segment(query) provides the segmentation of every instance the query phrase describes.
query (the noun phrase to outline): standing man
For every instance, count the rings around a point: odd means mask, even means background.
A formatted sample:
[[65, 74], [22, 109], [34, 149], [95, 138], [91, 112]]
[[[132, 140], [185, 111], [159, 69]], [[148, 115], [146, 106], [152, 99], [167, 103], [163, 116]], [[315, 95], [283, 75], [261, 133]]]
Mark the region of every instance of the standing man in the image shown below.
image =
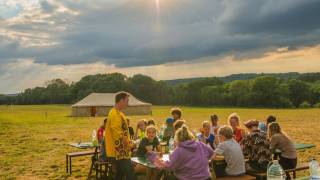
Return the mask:
[[128, 127], [127, 120], [125, 116], [122, 111], [124, 109], [128, 106], [129, 98], [129, 94], [125, 92], [118, 92], [115, 97], [115, 105], [110, 111], [108, 115], [108, 119], [107, 124], [105, 129], [106, 145], [106, 153], [107, 157], [111, 159], [116, 167], [116, 175], [115, 179], [121, 180], [125, 177], [126, 180], [135, 180], [134, 170], [131, 163], [131, 159], [130, 148], [131, 150], [130, 137]]

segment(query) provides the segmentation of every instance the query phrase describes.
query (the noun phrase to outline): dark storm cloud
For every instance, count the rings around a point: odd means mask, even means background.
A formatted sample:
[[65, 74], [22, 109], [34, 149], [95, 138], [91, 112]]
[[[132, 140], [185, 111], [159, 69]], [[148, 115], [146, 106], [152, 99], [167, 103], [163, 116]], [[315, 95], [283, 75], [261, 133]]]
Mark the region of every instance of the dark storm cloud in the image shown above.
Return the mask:
[[291, 35], [311, 32], [316, 29], [320, 28], [320, 10], [319, 12], [320, 5], [320, 1], [318, 0], [299, 1], [295, 0], [271, 1], [273, 0], [265, 1], [260, 1], [249, 0], [241, 2], [237, 6], [232, 8], [233, 12], [231, 16], [225, 19], [223, 23], [228, 31], [234, 33], [272, 33], [276, 34], [278, 33], [282, 34], [282, 33]]
[[[45, 1], [41, 2], [42, 12], [54, 14], [44, 22], [51, 20], [54, 24], [46, 24], [42, 22], [34, 22], [27, 24], [8, 25], [9, 29], [19, 31], [44, 32], [50, 35], [49, 40], [58, 42], [54, 45], [42, 47], [24, 47], [16, 42], [0, 42], [0, 59], [25, 58], [34, 58], [36, 62], [51, 64], [75, 64], [102, 61], [108, 64], [124, 67], [161, 64], [165, 63], [192, 60], [210, 56], [219, 56], [231, 53], [236, 56], [243, 58], [253, 55], [258, 56], [268, 50], [286, 46], [290, 49], [320, 44], [320, 1], [316, 0], [303, 1], [297, 0], [285, 0], [281, 1], [269, 0], [264, 1], [248, 0], [204, 0], [200, 1], [190, 0], [160, 0], [160, 15], [157, 16], [154, 0], [136, 0], [134, 1], [98, 1], [90, 4], [85, 2], [77, 4], [72, 1], [60, 1], [66, 8], [79, 13], [75, 15], [67, 15], [55, 12], [57, 7]], [[58, 25], [63, 27], [64, 31], [55, 31]]]
[[41, 1], [40, 4], [43, 11], [44, 12], [48, 13], [52, 13], [57, 7], [56, 6], [52, 4], [47, 1]]

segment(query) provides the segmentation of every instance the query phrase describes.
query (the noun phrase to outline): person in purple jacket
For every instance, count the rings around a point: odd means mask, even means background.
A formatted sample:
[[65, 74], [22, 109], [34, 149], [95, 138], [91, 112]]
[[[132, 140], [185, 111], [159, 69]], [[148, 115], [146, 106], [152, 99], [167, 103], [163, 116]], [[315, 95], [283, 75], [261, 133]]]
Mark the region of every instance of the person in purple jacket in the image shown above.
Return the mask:
[[209, 169], [209, 165], [208, 163], [213, 154], [213, 151], [211, 147], [201, 142], [195, 140], [194, 135], [189, 131], [187, 126], [184, 125], [176, 131], [175, 136], [175, 147], [174, 151], [170, 154], [169, 161], [164, 162], [159, 160], [157, 160], [155, 164], [158, 168], [162, 168], [174, 172], [175, 179], [184, 180], [207, 180], [211, 179], [211, 174]]

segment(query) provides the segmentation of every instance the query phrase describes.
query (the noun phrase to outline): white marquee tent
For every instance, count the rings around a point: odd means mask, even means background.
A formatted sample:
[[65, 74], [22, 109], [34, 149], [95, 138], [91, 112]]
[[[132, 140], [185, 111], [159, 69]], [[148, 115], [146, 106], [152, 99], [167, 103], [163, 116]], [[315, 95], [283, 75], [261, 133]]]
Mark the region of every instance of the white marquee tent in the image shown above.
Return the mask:
[[[115, 102], [115, 95], [118, 93], [92, 93], [72, 106], [72, 116], [106, 116], [111, 108], [114, 106]], [[127, 115], [151, 115], [152, 113], [152, 104], [144, 102], [140, 100], [139, 100], [132, 95], [130, 93], [129, 100], [129, 106], [123, 111]]]

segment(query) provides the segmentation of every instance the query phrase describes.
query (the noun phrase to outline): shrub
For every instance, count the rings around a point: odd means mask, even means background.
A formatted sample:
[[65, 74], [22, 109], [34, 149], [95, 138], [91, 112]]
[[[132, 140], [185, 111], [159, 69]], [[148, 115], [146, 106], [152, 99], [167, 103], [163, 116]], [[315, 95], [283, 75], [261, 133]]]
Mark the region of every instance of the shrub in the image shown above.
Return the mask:
[[281, 97], [278, 102], [277, 105], [278, 108], [294, 108], [295, 107], [291, 101], [287, 98], [285, 98]]
[[299, 108], [311, 108], [312, 107], [310, 103], [306, 101], [305, 101], [299, 105]]
[[313, 106], [316, 108], [320, 108], [320, 101], [319, 103], [317, 103]]

